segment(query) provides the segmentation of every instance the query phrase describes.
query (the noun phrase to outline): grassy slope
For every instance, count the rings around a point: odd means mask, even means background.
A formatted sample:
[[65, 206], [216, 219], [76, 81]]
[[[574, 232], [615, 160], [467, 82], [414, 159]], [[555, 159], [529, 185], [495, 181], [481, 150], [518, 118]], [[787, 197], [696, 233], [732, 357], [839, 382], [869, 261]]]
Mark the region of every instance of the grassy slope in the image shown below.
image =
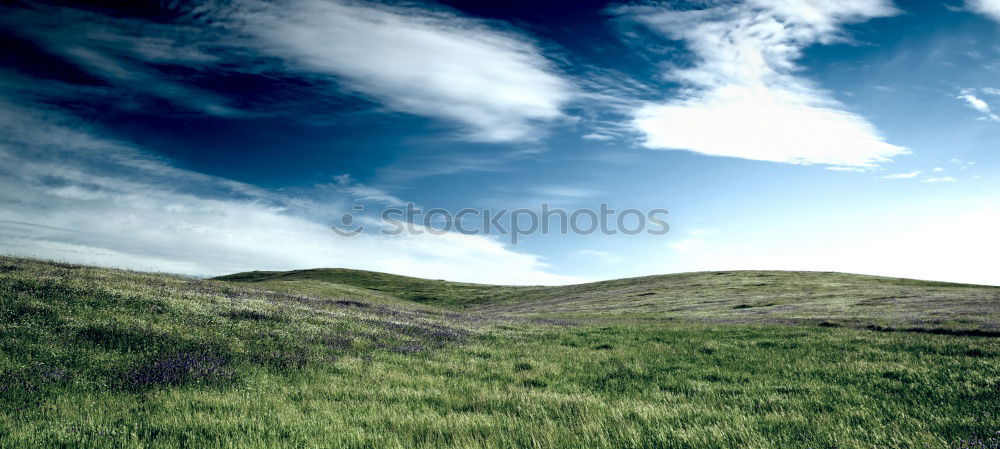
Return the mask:
[[253, 283], [269, 289], [316, 293], [332, 296], [359, 294], [374, 297], [380, 295], [457, 310], [539, 316], [589, 318], [602, 317], [693, 320], [747, 323], [803, 323], [949, 331], [1000, 335], [1000, 287], [993, 287], [836, 273], [761, 271], [710, 272], [643, 277], [559, 287], [517, 287], [459, 283], [420, 279], [366, 271], [339, 269], [318, 269], [284, 272], [248, 272], [218, 278], [224, 280]]
[[[1000, 340], [992, 337], [873, 331], [839, 327], [774, 325], [766, 316], [756, 323], [724, 324], [726, 306], [772, 297], [836, 314], [851, 307], [820, 307], [824, 297], [846, 304], [853, 300], [809, 279], [795, 287], [705, 284], [726, 275], [754, 284], [762, 273], [696, 274], [597, 284], [615, 292], [589, 297], [597, 286], [542, 289], [451, 284], [344, 271], [239, 276], [248, 283], [190, 279], [0, 257], [0, 447], [72, 446], [97, 447], [704, 447], [961, 447], [960, 439], [987, 438], [1000, 428]], [[876, 285], [841, 285], [865, 294], [907, 290], [930, 295], [883, 319], [886, 325], [905, 327], [939, 309], [932, 297], [957, 298], [944, 325], [989, 328], [997, 317], [992, 289], [865, 278]], [[707, 304], [711, 289], [722, 291], [718, 315], [674, 314], [675, 320], [647, 320], [686, 305]], [[555, 316], [586, 316], [586, 320], [539, 320], [541, 300], [551, 305]], [[633, 305], [648, 301], [660, 309], [635, 311]], [[581, 310], [589, 301], [606, 309], [598, 313]], [[843, 319], [864, 319], [862, 313], [850, 312]], [[774, 273], [790, 281], [803, 275]], [[833, 282], [850, 283], [862, 278], [845, 277]]]

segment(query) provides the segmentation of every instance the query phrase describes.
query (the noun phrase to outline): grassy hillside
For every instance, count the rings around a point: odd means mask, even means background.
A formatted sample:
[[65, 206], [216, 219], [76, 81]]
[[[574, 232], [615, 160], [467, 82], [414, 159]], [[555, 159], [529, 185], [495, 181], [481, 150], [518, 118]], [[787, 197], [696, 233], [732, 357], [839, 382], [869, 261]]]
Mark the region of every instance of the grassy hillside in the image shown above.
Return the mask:
[[459, 283], [420, 279], [374, 272], [340, 269], [316, 269], [284, 272], [251, 272], [225, 276], [217, 279], [248, 283], [280, 291], [398, 299], [455, 310], [566, 318], [626, 318], [659, 321], [667, 319], [766, 324], [822, 324], [828, 326], [868, 326], [889, 329], [968, 333], [1000, 336], [1000, 287], [993, 287], [835, 273], [763, 271], [706, 272], [644, 277], [558, 287], [517, 287]]
[[[240, 274], [221, 280], [202, 280], [0, 257], [0, 447], [560, 447], [772, 448], [982, 447], [1000, 434], [1000, 339], [988, 335], [996, 328], [996, 289], [828, 274], [776, 273], [709, 273], [646, 278], [559, 288], [503, 287], [447, 283], [344, 270]], [[811, 310], [861, 327], [811, 325]], [[905, 331], [916, 324], [953, 331], [952, 335]], [[859, 312], [867, 299], [878, 312]]]

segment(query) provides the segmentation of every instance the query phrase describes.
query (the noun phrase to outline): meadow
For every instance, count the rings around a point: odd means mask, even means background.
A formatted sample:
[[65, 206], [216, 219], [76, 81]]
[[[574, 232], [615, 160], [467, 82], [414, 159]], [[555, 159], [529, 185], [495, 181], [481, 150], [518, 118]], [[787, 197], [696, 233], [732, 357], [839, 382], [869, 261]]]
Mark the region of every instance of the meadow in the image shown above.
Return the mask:
[[512, 287], [454, 283], [351, 270], [319, 270], [244, 273], [206, 280], [0, 256], [0, 447], [117, 447], [494, 448], [975, 448], [1000, 446], [1000, 288], [828, 273], [772, 272], [722, 272], [679, 274], [561, 287]]

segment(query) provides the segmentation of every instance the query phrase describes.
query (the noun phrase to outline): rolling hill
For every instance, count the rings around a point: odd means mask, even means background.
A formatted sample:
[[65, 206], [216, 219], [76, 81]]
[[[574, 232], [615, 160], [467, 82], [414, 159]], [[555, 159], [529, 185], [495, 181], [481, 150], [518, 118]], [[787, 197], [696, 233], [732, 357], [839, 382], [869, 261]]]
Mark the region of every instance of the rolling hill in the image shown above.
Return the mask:
[[283, 272], [246, 272], [216, 278], [280, 291], [338, 296], [356, 295], [398, 302], [411, 302], [453, 310], [557, 318], [622, 318], [656, 320], [673, 319], [739, 323], [820, 324], [827, 326], [873, 327], [941, 332], [965, 332], [1000, 336], [1000, 287], [994, 287], [826, 272], [746, 271], [689, 273], [632, 278], [558, 287], [513, 287], [429, 280], [367, 271], [343, 269], [315, 269]]
[[581, 448], [749, 448], [992, 447], [1000, 436], [1000, 339], [997, 334], [998, 288], [826, 273], [762, 272], [687, 273], [560, 287], [513, 287], [455, 283], [341, 269], [243, 273], [207, 280], [0, 256], [0, 447], [194, 447]]

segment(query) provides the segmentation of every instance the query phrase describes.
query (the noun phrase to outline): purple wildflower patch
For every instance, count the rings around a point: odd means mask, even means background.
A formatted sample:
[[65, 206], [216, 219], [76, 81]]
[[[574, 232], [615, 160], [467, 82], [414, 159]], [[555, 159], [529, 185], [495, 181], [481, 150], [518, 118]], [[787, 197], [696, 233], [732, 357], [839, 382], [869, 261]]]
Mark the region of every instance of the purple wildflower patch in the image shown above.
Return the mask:
[[228, 361], [224, 358], [213, 354], [197, 352], [183, 352], [156, 359], [126, 374], [126, 383], [133, 387], [146, 388], [160, 386], [169, 386], [200, 382], [215, 382], [232, 378], [231, 370], [227, 369]]

